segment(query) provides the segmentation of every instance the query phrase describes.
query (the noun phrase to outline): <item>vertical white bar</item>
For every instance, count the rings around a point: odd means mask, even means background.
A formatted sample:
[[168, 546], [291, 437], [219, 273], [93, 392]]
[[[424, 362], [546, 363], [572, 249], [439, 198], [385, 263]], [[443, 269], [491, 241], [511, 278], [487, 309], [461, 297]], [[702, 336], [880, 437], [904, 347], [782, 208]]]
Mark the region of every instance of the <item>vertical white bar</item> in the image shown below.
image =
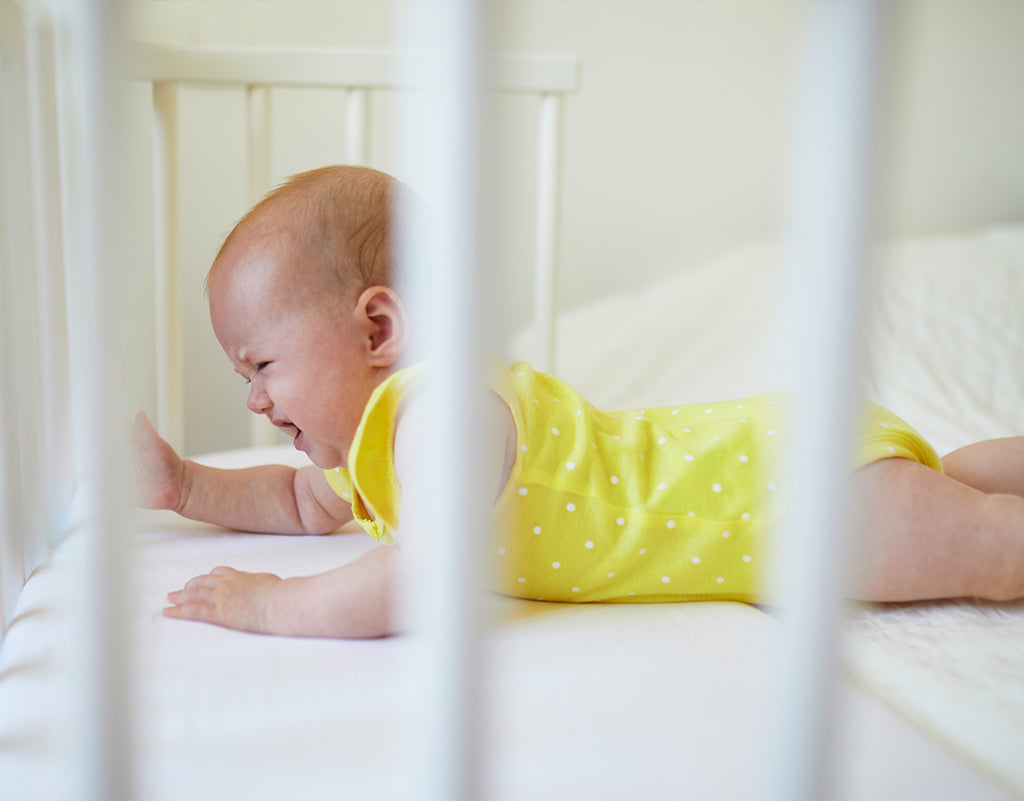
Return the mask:
[[183, 321], [180, 291], [180, 238], [178, 168], [178, 88], [174, 83], [158, 82], [153, 84], [154, 229], [157, 408], [156, 424], [163, 437], [181, 453], [184, 445], [184, 400]]
[[[272, 153], [271, 146], [271, 95], [269, 86], [259, 85], [246, 86], [248, 181], [248, 203], [250, 207], [259, 201], [271, 188], [272, 177], [271, 164]], [[264, 415], [249, 415], [250, 445], [254, 447], [265, 447], [273, 445], [275, 440], [275, 430]]]
[[780, 595], [784, 642], [780, 656], [781, 685], [769, 759], [768, 799], [799, 801], [828, 797], [834, 721], [835, 671], [849, 505], [846, 488], [854, 445], [860, 361], [859, 326], [872, 177], [875, 112], [875, 69], [879, 51], [880, 4], [872, 0], [819, 0], [813, 8], [797, 121], [792, 196], [787, 315], [789, 379], [796, 391], [790, 434], [794, 443], [787, 475], [790, 504], [786, 518]]
[[[0, 69], [0, 119], [5, 120], [4, 136], [0, 137], [0, 233], [0, 356], [7, 365], [15, 365], [14, 343], [17, 337], [15, 275], [14, 267], [16, 256], [13, 246], [15, 235], [13, 213], [23, 188], [18, 186], [14, 173], [16, 163], [24, 157], [15, 149], [15, 142], [24, 138], [16, 136], [18, 121], [23, 117], [14, 96], [16, 83], [20, 79], [21, 45], [20, 30], [15, 29], [21, 20], [8, 18], [3, 22], [11, 27], [1, 31]], [[6, 630], [13, 614], [15, 603], [25, 580], [22, 507], [20, 492], [19, 423], [19, 407], [17, 394], [20, 376], [15, 371], [14, 380], [0, 381], [0, 625], [0, 631]]]
[[80, 79], [82, 183], [82, 206], [75, 212], [83, 217], [83, 252], [76, 256], [77, 271], [84, 280], [76, 288], [77, 315], [69, 321], [72, 358], [87, 364], [74, 433], [83, 479], [83, 525], [78, 534], [79, 557], [76, 593], [72, 677], [76, 686], [72, 739], [75, 745], [66, 795], [75, 799], [133, 798], [130, 776], [128, 637], [125, 630], [127, 545], [122, 478], [125, 474], [124, 420], [116, 359], [120, 351], [117, 324], [120, 316], [119, 277], [124, 268], [116, 247], [118, 170], [117, 141], [119, 134], [115, 80], [117, 3], [103, 0], [85, 0], [76, 5], [71, 40], [76, 49], [75, 75]]
[[411, 0], [404, 5], [407, 41], [405, 72], [410, 86], [401, 122], [402, 176], [426, 202], [430, 221], [404, 218], [401, 281], [410, 291], [415, 341], [431, 367], [422, 398], [432, 424], [425, 437], [414, 482], [403, 488], [401, 536], [408, 537], [405, 560], [409, 579], [416, 582], [413, 621], [417, 660], [410, 668], [420, 703], [414, 730], [417, 766], [408, 797], [442, 800], [480, 798], [479, 618], [482, 544], [486, 540], [490, 515], [481, 481], [484, 336], [482, 274], [480, 267], [482, 47], [484, 3], [471, 0], [441, 0], [427, 4]]
[[538, 128], [537, 200], [535, 246], [535, 287], [534, 310], [537, 354], [535, 367], [544, 372], [553, 372], [555, 368], [557, 341], [556, 317], [558, 286], [558, 229], [561, 134], [561, 97], [556, 94], [546, 94], [541, 99]]
[[365, 165], [367, 161], [368, 101], [368, 91], [363, 88], [354, 88], [347, 90], [345, 100], [345, 157], [346, 163], [354, 165]]
[[57, 91], [53, 20], [45, 6], [31, 8], [32, 24], [27, 28], [26, 47], [30, 172], [32, 176], [32, 231], [36, 281], [40, 390], [36, 406], [41, 416], [40, 448], [42, 525], [38, 533], [39, 539], [33, 559], [40, 559], [65, 531], [73, 486], [73, 468], [69, 463], [67, 446], [70, 436], [70, 399], [68, 373], [66, 316], [61, 255], [63, 251], [60, 199], [59, 150], [57, 138]]

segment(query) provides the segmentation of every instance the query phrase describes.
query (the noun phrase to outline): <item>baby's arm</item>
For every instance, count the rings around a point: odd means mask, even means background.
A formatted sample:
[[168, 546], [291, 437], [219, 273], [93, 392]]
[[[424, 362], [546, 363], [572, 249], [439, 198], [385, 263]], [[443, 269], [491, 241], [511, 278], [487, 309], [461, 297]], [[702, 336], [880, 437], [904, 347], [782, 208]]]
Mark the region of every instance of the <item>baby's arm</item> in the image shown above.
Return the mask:
[[283, 579], [270, 573], [254, 574], [241, 572], [225, 567], [217, 567], [209, 574], [191, 579], [182, 590], [170, 593], [168, 599], [172, 605], [163, 611], [167, 617], [201, 621], [245, 631], [279, 635], [345, 638], [365, 638], [385, 636], [393, 632], [392, 593], [398, 555], [394, 547], [377, 547], [349, 564], [315, 576]]
[[[380, 546], [353, 562], [317, 576], [283, 579], [271, 574], [249, 574], [221, 566], [188, 582], [183, 590], [168, 595], [171, 606], [163, 612], [168, 617], [198, 620], [241, 630], [281, 635], [362, 638], [386, 636], [397, 631], [394, 596], [400, 557], [396, 547]], [[489, 407], [484, 430], [487, 438], [486, 451], [494, 457], [485, 464], [485, 486], [493, 487], [495, 498], [507, 479], [514, 455], [515, 426], [506, 405], [495, 397]], [[412, 464], [428, 421], [422, 404], [410, 403], [397, 424], [395, 439], [395, 458], [398, 481], [403, 486], [401, 520], [406, 520], [410, 496], [415, 499], [416, 487]], [[417, 525], [402, 525], [404, 537], [416, 537]], [[321, 472], [318, 479], [330, 491]]]
[[331, 490], [320, 470], [312, 465], [298, 469], [283, 465], [269, 465], [233, 470], [218, 469], [181, 459], [171, 446], [156, 433], [145, 414], [140, 413], [134, 423], [132, 433], [134, 444], [139, 506], [173, 510], [185, 517], [244, 531], [285, 534], [327, 534], [352, 519], [351, 507]]

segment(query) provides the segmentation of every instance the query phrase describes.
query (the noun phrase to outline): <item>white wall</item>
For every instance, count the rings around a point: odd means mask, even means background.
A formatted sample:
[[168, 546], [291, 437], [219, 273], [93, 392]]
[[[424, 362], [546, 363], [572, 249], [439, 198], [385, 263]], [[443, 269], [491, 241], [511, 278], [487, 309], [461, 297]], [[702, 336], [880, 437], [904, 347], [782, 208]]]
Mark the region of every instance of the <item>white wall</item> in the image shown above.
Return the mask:
[[[575, 53], [582, 58], [582, 92], [569, 100], [565, 114], [566, 162], [563, 220], [564, 302], [575, 303], [686, 265], [740, 243], [779, 237], [783, 223], [791, 114], [801, 32], [809, 4], [792, 0], [505, 0], [495, 3], [495, 35], [500, 49]], [[883, 219], [887, 233], [900, 236], [964, 230], [997, 221], [1024, 221], [1024, 47], [1024, 5], [1016, 0], [900, 0], [887, 82], [891, 125], [886, 147], [888, 172]], [[183, 141], [185, 297], [192, 335], [187, 352], [190, 452], [241, 446], [247, 433], [242, 388], [211, 336], [199, 285], [220, 240], [244, 209], [241, 98], [231, 91], [191, 90], [182, 99], [187, 133]], [[390, 0], [341, 0], [322, 2], [136, 0], [131, 3], [127, 29], [139, 37], [188, 42], [395, 46], [401, 41], [399, 4]], [[503, 338], [529, 319], [533, 134], [533, 106], [520, 99], [503, 103], [494, 116], [501, 143], [495, 158], [502, 225], [492, 266], [502, 301], [495, 318]], [[274, 173], [277, 177], [342, 159], [342, 113], [300, 92], [276, 93]], [[394, 139], [383, 134], [372, 141], [371, 164], [395, 172]], [[385, 123], [394, 117], [393, 97], [379, 96], [373, 106]]]

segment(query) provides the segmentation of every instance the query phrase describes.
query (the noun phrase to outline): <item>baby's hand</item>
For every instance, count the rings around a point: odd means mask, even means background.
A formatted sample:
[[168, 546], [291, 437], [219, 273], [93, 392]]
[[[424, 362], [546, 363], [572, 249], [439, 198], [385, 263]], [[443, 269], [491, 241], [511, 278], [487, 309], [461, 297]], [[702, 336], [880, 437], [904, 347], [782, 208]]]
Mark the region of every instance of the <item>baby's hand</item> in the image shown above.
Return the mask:
[[170, 444], [159, 436], [144, 412], [140, 411], [133, 422], [130, 433], [131, 445], [131, 457], [134, 481], [133, 503], [144, 508], [179, 510], [183, 499], [184, 466], [183, 461]]
[[282, 580], [277, 576], [269, 573], [255, 574], [242, 572], [226, 567], [216, 567], [208, 574], [191, 579], [182, 590], [169, 593], [167, 597], [170, 604], [163, 612], [166, 617], [206, 622], [230, 628], [258, 633], [272, 633], [268, 620], [268, 610], [273, 589]]

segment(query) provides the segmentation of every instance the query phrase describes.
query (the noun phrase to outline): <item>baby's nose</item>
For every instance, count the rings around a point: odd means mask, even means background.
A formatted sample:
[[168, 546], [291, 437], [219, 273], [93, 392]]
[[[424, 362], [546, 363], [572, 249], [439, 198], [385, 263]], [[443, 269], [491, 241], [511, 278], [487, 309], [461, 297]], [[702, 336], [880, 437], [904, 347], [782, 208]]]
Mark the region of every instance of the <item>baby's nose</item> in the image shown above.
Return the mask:
[[272, 406], [269, 396], [265, 391], [258, 389], [255, 381], [250, 384], [246, 405], [248, 409], [255, 414], [264, 414], [268, 412]]

